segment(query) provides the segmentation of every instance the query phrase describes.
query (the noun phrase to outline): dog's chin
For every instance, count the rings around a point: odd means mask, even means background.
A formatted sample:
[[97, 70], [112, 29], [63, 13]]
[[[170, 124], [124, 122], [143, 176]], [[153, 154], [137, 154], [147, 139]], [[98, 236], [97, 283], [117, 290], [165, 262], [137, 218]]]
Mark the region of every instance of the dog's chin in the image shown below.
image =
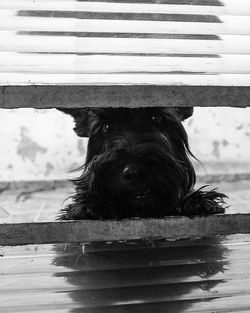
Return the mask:
[[130, 196], [133, 201], [138, 202], [139, 202], [139, 203], [149, 199], [153, 196], [152, 190], [149, 188], [147, 188], [147, 189], [139, 191], [132, 192]]
[[129, 217], [142, 217], [140, 218], [149, 217], [153, 217], [160, 216], [166, 207], [166, 202], [163, 196], [156, 193], [149, 188], [148, 189], [137, 191], [132, 192], [126, 195], [127, 196], [122, 199], [124, 200], [123, 204], [127, 203], [126, 204], [126, 209], [130, 208], [129, 212], [127, 212]]
[[149, 202], [153, 200], [155, 197], [155, 193], [150, 187], [146, 186], [139, 188], [130, 188], [124, 192], [123, 197], [128, 202], [131, 204], [137, 205], [140, 206], [145, 204], [145, 202]]

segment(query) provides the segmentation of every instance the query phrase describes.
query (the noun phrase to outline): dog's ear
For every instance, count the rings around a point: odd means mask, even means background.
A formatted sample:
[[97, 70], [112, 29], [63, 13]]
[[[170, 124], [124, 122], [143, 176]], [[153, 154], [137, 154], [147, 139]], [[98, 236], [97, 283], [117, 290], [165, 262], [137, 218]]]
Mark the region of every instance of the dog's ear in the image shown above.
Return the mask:
[[176, 116], [180, 121], [183, 121], [188, 118], [192, 116], [193, 114], [193, 107], [171, 107], [167, 108], [167, 109], [169, 113], [170, 112]]
[[78, 109], [58, 108], [58, 110], [70, 115], [74, 118], [75, 125], [74, 130], [79, 137], [88, 137], [89, 135], [89, 110], [88, 108]]

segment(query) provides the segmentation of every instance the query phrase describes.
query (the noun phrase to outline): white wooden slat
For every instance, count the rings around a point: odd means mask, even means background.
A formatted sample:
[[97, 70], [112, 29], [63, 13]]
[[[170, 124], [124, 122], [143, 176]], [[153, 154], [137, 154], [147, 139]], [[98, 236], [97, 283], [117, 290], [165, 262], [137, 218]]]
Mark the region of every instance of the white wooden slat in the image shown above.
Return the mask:
[[32, 36], [24, 35], [16, 36], [9, 32], [0, 32], [0, 51], [40, 52], [82, 53], [140, 53], [150, 54], [152, 53], [161, 54], [197, 54], [197, 56], [200, 54], [250, 54], [250, 36], [220, 36], [221, 40], [195, 40], [167, 39], [135, 38], [87, 38], [68, 36]]
[[219, 16], [221, 23], [188, 22], [162, 21], [128, 20], [116, 20], [94, 19], [55, 18], [45, 17], [30, 17], [6, 15], [6, 16], [2, 13], [0, 16], [0, 30], [17, 31], [63, 31], [67, 32], [71, 31], [82, 32], [103, 32], [142, 33], [148, 33], [191, 34], [233, 35], [250, 35], [250, 17], [240, 16], [235, 16], [231, 17], [225, 16]]
[[88, 12], [103, 12], [126, 13], [152, 13], [165, 14], [163, 13], [172, 14], [198, 14], [221, 15], [250, 15], [250, 2], [247, 0], [227, 0], [221, 1], [222, 6], [209, 6], [193, 5], [191, 0], [190, 5], [180, 4], [170, 4], [142, 3], [103, 2], [67, 1], [44, 1], [22, 0], [18, 1], [2, 0], [0, 2], [0, 9], [19, 10], [48, 10], [65, 11]]
[[77, 73], [120, 73], [153, 72], [157, 73], [176, 72], [187, 72], [213, 74], [227, 74], [233, 73], [240, 74], [250, 74], [250, 55], [239, 56], [235, 55], [225, 55], [218, 58], [180, 57], [176, 58], [170, 57], [124, 56], [108, 56], [98, 55], [86, 56], [64, 55], [40, 55], [20, 54], [14, 53], [10, 54], [6, 53], [0, 53], [0, 72], [47, 73], [68, 73], [72, 74]]
[[133, 85], [144, 85], [175, 86], [183, 85], [188, 86], [250, 86], [250, 74], [223, 74], [213, 75], [185, 74], [187, 75], [179, 74], [135, 74], [44, 74], [22, 73], [0, 73], [0, 85], [16, 86], [17, 85], [25, 86], [32, 85], [63, 85], [90, 86], [88, 85], [97, 86], [105, 86], [110, 85], [115, 86], [124, 85], [128, 86]]

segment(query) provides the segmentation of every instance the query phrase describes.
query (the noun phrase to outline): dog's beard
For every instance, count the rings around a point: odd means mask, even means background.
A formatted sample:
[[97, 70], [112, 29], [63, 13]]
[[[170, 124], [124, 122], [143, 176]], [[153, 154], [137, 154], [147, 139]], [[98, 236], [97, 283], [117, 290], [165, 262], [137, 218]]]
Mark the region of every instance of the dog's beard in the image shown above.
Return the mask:
[[[182, 153], [182, 159], [175, 158], [163, 144], [155, 143], [144, 143], [135, 147], [132, 154], [125, 149], [110, 149], [96, 156], [87, 165], [85, 170], [80, 178], [75, 181], [77, 194], [74, 197], [75, 203], [73, 206], [78, 213], [81, 209], [81, 218], [99, 218], [106, 219], [113, 218], [118, 219], [130, 217], [159, 217], [174, 214], [174, 211], [180, 200], [193, 186], [195, 182], [195, 173], [187, 155]], [[125, 165], [132, 160], [136, 164], [147, 169], [147, 175], [143, 179], [127, 184], [122, 178], [122, 173]]]

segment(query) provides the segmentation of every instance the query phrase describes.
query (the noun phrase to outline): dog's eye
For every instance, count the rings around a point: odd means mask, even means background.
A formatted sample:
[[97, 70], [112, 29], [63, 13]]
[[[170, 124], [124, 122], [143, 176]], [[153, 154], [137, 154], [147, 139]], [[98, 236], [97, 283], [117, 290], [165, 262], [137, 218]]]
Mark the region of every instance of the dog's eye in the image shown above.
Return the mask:
[[102, 127], [104, 133], [108, 133], [111, 132], [112, 128], [112, 126], [108, 123], [104, 123]]
[[156, 124], [160, 124], [162, 121], [162, 117], [158, 115], [154, 115], [156, 116], [152, 116], [152, 118], [151, 118], [153, 123]]

